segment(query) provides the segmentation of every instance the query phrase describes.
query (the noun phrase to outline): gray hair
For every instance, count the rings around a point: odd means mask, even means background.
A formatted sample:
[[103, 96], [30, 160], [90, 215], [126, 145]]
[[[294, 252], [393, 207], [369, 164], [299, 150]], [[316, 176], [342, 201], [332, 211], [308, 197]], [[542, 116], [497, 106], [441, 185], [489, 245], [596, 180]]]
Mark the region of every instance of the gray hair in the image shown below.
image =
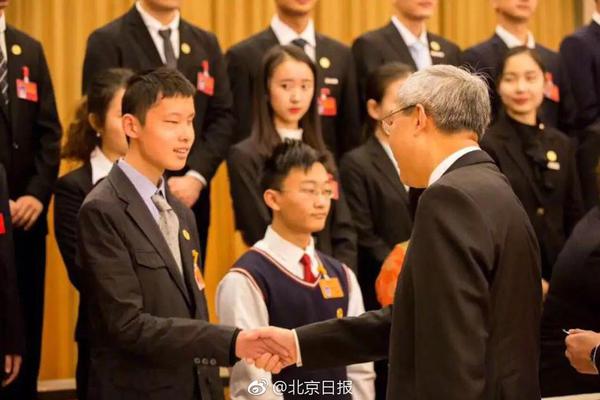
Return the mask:
[[463, 69], [448, 65], [435, 65], [412, 74], [402, 86], [398, 93], [398, 99], [403, 107], [420, 104], [424, 107], [426, 112], [433, 120], [438, 129], [450, 133], [465, 130], [476, 132], [479, 139], [481, 139], [490, 121], [490, 100], [487, 86], [482, 77], [471, 73]]

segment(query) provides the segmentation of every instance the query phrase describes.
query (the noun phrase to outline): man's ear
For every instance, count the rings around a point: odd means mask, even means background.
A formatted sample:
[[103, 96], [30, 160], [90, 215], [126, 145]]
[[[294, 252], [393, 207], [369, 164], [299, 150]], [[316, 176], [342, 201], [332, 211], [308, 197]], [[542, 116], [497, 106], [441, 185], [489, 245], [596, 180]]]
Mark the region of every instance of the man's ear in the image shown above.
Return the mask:
[[135, 139], [139, 137], [141, 129], [141, 125], [136, 117], [131, 114], [125, 114], [122, 118], [122, 124], [123, 130], [125, 134], [128, 138]]
[[418, 104], [415, 107], [416, 116], [415, 123], [415, 132], [418, 132], [424, 130], [426, 126], [428, 121], [428, 117], [423, 106], [424, 105]]
[[267, 206], [273, 211], [279, 211], [281, 208], [279, 204], [279, 192], [275, 190], [271, 189], [267, 189], [263, 194], [263, 199]]
[[373, 99], [369, 99], [367, 102], [367, 111], [370, 117], [375, 120], [377, 121], [382, 117], [380, 114], [380, 108], [377, 102]]

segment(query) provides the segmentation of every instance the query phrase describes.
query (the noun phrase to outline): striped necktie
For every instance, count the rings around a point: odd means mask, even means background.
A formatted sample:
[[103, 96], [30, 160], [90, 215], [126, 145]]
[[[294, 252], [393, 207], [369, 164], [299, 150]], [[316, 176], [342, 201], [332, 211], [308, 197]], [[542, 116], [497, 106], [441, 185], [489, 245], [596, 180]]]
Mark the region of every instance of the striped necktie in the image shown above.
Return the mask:
[[3, 51], [0, 50], [0, 90], [2, 94], [2, 98], [4, 101], [3, 105], [7, 105], [9, 100], [8, 95], [8, 77], [7, 75], [8, 71], [7, 60], [5, 56]]

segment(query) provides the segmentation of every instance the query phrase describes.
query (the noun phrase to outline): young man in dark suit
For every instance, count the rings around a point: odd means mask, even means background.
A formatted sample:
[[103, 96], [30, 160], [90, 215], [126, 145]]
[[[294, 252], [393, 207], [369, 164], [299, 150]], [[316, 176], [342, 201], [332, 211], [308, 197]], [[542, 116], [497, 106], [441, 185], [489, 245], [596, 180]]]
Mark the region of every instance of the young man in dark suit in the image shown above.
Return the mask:
[[84, 92], [95, 74], [101, 70], [113, 67], [123, 67], [138, 71], [154, 68], [164, 65], [178, 69], [197, 89], [194, 99], [196, 114], [194, 122], [196, 140], [184, 169], [169, 178], [167, 184], [175, 196], [194, 211], [198, 223], [201, 245], [201, 256], [204, 258], [210, 219], [210, 204], [209, 183], [227, 152], [231, 141], [233, 122], [231, 114], [232, 99], [222, 53], [216, 36], [195, 26], [180, 18], [179, 9], [181, 0], [139, 0], [126, 14], [93, 32], [88, 39], [84, 62], [82, 91]]
[[[420, 198], [411, 240], [397, 285], [393, 306], [366, 313], [359, 317], [339, 319], [313, 324], [290, 331], [268, 328], [261, 332], [262, 337], [270, 337], [286, 347], [296, 363], [309, 368], [323, 368], [389, 357], [388, 399], [486, 400], [507, 398], [525, 400], [540, 400], [538, 375], [541, 298], [539, 251], [535, 235], [526, 214], [507, 181], [487, 154], [476, 145], [489, 123], [489, 96], [484, 81], [455, 66], [431, 66], [412, 75], [398, 92], [398, 108], [382, 119], [404, 182], [414, 187], [427, 187]], [[262, 367], [266, 360], [259, 360], [257, 366]]]
[[9, 2], [0, 2], [0, 41], [4, 42], [1, 53], [0, 65], [0, 162], [6, 169], [10, 199], [10, 211], [13, 228], [14, 246], [19, 294], [23, 308], [25, 345], [27, 350], [24, 356], [22, 369], [17, 380], [8, 388], [6, 396], [12, 399], [27, 400], [36, 398], [42, 336], [45, 268], [46, 258], [47, 208], [59, 169], [61, 128], [57, 112], [52, 84], [43, 49], [38, 41], [6, 24], [4, 9]]
[[11, 384], [19, 374], [24, 348], [22, 333], [22, 322], [21, 309], [17, 287], [14, 254], [14, 247], [10, 214], [8, 186], [4, 166], [0, 163], [0, 399], [3, 399], [3, 388]]
[[359, 36], [354, 42], [352, 46], [359, 84], [359, 90], [362, 106], [366, 102], [365, 93], [365, 87], [367, 76], [380, 66], [390, 62], [400, 62], [412, 66], [414, 70], [419, 70], [435, 64], [447, 64], [457, 66], [461, 64], [461, 52], [459, 47], [452, 42], [440, 36], [427, 31], [426, 22], [432, 15], [437, 6], [437, 0], [426, 2], [415, 0], [393, 0], [394, 14], [387, 25]]
[[88, 386], [88, 398], [109, 400], [138, 398], [219, 400], [223, 398], [218, 366], [229, 366], [238, 361], [236, 357], [249, 358], [262, 347], [252, 332], [208, 323], [208, 314], [199, 262], [199, 238], [193, 213], [171, 193], [163, 178], [164, 170], [178, 170], [184, 166], [194, 141], [194, 87], [180, 72], [169, 68], [161, 68], [132, 77], [122, 100], [123, 128], [129, 140], [129, 149], [124, 159], [119, 160], [108, 175], [87, 196], [80, 211], [78, 236], [81, 265], [81, 286], [87, 297], [91, 321], [91, 363]]
[[541, 57], [547, 71], [546, 78], [547, 82], [544, 102], [542, 106], [542, 118], [545, 123], [558, 128], [569, 135], [575, 116], [575, 106], [571, 88], [571, 84], [558, 54], [536, 42], [529, 28], [529, 24], [537, 6], [538, 0], [493, 0], [492, 5], [496, 13], [498, 23], [492, 37], [464, 51], [463, 56], [464, 61], [471, 69], [484, 74], [488, 82], [492, 104], [492, 119], [495, 119], [501, 104], [495, 88], [501, 62], [510, 48], [524, 45], [537, 51]]
[[560, 51], [561, 59], [569, 77], [573, 92], [576, 109], [575, 128], [581, 131], [579, 135], [581, 142], [579, 149], [578, 160], [583, 193], [586, 206], [589, 210], [597, 204], [598, 192], [595, 169], [600, 153], [600, 16], [600, 0], [596, 0], [596, 9], [589, 25], [566, 37], [561, 44]]
[[293, 44], [302, 48], [317, 65], [317, 80], [315, 88], [319, 96], [319, 112], [321, 119], [323, 138], [330, 151], [339, 159], [342, 154], [360, 144], [359, 105], [357, 96], [355, 71], [350, 50], [344, 45], [315, 31], [311, 15], [317, 0], [275, 0], [276, 12], [268, 28], [230, 48], [226, 54], [227, 66], [234, 98], [234, 113], [236, 118], [235, 141], [240, 141], [251, 134], [253, 119], [251, 102], [261, 66], [263, 55], [272, 47], [278, 44]]

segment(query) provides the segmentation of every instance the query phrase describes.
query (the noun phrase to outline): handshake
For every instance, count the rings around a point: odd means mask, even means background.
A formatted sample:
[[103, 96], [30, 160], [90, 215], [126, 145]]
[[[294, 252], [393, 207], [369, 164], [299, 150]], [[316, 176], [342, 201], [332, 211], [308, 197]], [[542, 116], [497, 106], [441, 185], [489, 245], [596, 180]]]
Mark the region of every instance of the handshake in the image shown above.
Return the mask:
[[267, 327], [250, 330], [244, 330], [240, 332], [237, 338], [235, 346], [235, 352], [237, 357], [244, 360], [249, 364], [253, 364], [257, 367], [266, 371], [277, 374], [284, 368], [296, 364], [299, 359], [299, 355], [297, 351], [295, 335], [293, 331], [285, 329], [273, 327]]

